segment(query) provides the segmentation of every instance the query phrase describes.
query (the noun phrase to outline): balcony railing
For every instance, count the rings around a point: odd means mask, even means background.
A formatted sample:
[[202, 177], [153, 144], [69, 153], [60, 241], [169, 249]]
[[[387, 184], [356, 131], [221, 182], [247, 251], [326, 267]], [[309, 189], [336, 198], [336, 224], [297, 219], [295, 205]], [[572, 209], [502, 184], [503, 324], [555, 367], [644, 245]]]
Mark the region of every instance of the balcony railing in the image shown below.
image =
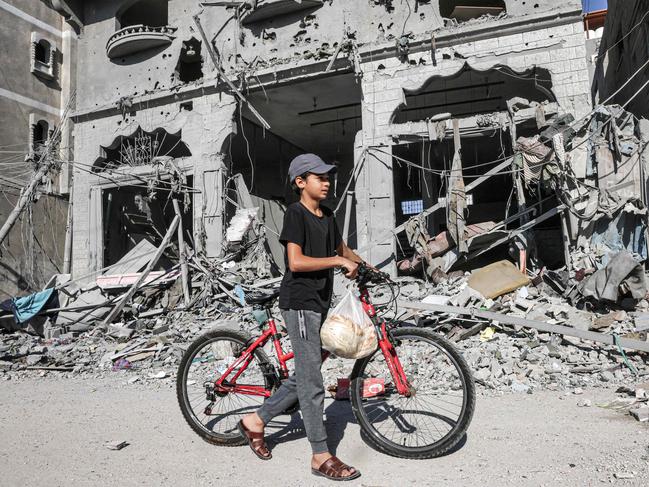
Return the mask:
[[121, 57], [145, 50], [170, 44], [176, 36], [172, 35], [176, 31], [175, 27], [164, 26], [160, 27], [152, 27], [139, 24], [126, 27], [115, 32], [108, 40], [106, 47], [106, 51], [109, 58], [114, 58]]

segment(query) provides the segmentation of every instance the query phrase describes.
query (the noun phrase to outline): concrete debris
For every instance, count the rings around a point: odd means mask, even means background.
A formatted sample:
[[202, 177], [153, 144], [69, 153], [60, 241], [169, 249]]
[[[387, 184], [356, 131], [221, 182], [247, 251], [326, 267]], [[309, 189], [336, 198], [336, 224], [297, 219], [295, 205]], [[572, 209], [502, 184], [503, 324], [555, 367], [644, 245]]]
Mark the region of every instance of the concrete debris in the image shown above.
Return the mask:
[[258, 208], [238, 208], [226, 232], [226, 241], [229, 243], [237, 243], [241, 241], [244, 235], [249, 229], [257, 213]]
[[[106, 374], [127, 374], [129, 383], [145, 381], [173, 380], [172, 373], [190, 342], [202, 332], [223, 325], [252, 330], [258, 326], [248, 305], [242, 306], [235, 292], [237, 284], [250, 291], [257, 287], [272, 286], [277, 279], [258, 279], [249, 254], [256, 249], [256, 243], [247, 242], [241, 255], [211, 262], [194, 257], [192, 269], [193, 305], [185, 310], [179, 298], [181, 291], [165, 286], [145, 286], [135, 297], [132, 304], [124, 308], [121, 321], [106, 327], [95, 325], [82, 332], [73, 332], [63, 325], [59, 337], [45, 338], [16, 332], [0, 335], [0, 375], [14, 377], [32, 373], [27, 367], [34, 366], [67, 368], [54, 373], [100, 377]], [[455, 341], [474, 371], [476, 380], [486, 393], [505, 390], [520, 393], [531, 393], [541, 388], [559, 388], [575, 393], [588, 387], [606, 387], [612, 383], [633, 386], [635, 376], [626, 368], [617, 348], [526, 329], [477, 318], [458, 322], [452, 315], [416, 316], [409, 318], [442, 334], [455, 334]], [[399, 277], [402, 298], [412, 302], [418, 301], [439, 303], [458, 300], [477, 308], [486, 307], [503, 315], [535, 317], [553, 323], [571, 326], [580, 312], [544, 282], [488, 299], [467, 286], [468, 273], [436, 284], [409, 277]], [[609, 327], [599, 329], [622, 336], [635, 330], [636, 313], [610, 309], [594, 319], [606, 318]], [[349, 373], [342, 360], [326, 361], [323, 370], [326, 384], [335, 384]], [[647, 371], [644, 355], [627, 350], [627, 358], [640, 373]], [[168, 303], [162, 314], [142, 318], [143, 309], [157, 308], [163, 302]], [[520, 298], [529, 301], [529, 308], [520, 308]], [[383, 299], [381, 289], [376, 289], [376, 301]], [[279, 309], [272, 310], [279, 317]]]
[[[82, 94], [78, 106], [70, 104], [38, 161], [32, 178], [0, 232], [1, 244], [48, 174], [68, 161], [77, 187], [68, 227], [66, 259], [75, 263], [27, 295], [0, 302], [0, 378], [9, 380], [32, 374], [98, 377], [117, 374], [129, 385], [146, 381], [170, 383], [183, 353], [198, 335], [219, 325], [257, 332], [259, 324], [245, 294], [278, 284], [283, 270], [282, 247], [278, 240], [283, 210], [291, 198], [285, 163], [302, 150], [328, 151], [327, 160], [341, 157], [330, 195], [346, 213], [343, 235], [364, 246], [359, 252], [374, 264], [387, 262], [400, 285], [400, 306], [385, 310], [385, 317], [432, 329], [457, 344], [483, 393], [532, 393], [544, 387], [582, 397], [586, 388], [623, 386], [622, 396], [604, 407], [629, 411], [640, 421], [647, 421], [647, 386], [636, 383], [647, 374], [649, 319], [646, 175], [649, 126], [621, 105], [590, 106], [585, 54], [580, 2], [530, 2], [513, 8], [457, 5], [442, 12], [434, 2], [413, 2], [414, 13], [390, 0], [363, 2], [281, 1], [201, 2], [211, 7], [192, 17], [170, 16], [188, 36], [119, 63], [138, 66], [128, 88], [152, 82], [142, 93], [123, 93], [120, 65], [80, 64], [77, 78]], [[91, 167], [52, 156], [70, 109], [74, 114], [76, 159], [84, 161], [102, 154]], [[345, 398], [350, 368], [338, 359], [323, 364], [324, 383]], [[101, 51], [93, 42], [106, 40], [96, 21], [79, 40], [81, 53]], [[170, 66], [177, 71], [172, 88], [154, 78]], [[105, 2], [104, 21], [119, 13], [113, 2]], [[374, 299], [398, 303], [377, 287]], [[165, 27], [152, 37], [172, 42]], [[129, 443], [112, 441], [105, 447], [118, 450]], [[579, 397], [579, 406], [591, 407], [591, 400]], [[434, 68], [426, 65], [428, 44]]]
[[635, 479], [635, 474], [631, 472], [616, 472], [615, 471], [614, 476], [616, 479], [625, 480]]
[[630, 415], [634, 417], [637, 421], [641, 422], [645, 422], [649, 421], [649, 406], [646, 406], [646, 405], [639, 408], [629, 410]]
[[109, 441], [105, 443], [105, 447], [110, 450], [114, 450], [117, 451], [122, 449], [129, 445], [129, 443], [125, 441]]
[[515, 290], [529, 284], [530, 280], [524, 275], [509, 261], [500, 261], [474, 271], [468, 279], [468, 285], [473, 289], [479, 292], [488, 299], [492, 299]]
[[[140, 243], [115, 265], [125, 274], [113, 275], [110, 270], [84, 285], [68, 279], [51, 292], [68, 304], [64, 306], [45, 306], [33, 319], [42, 317], [47, 322], [42, 335], [13, 332], [0, 334], [0, 375], [24, 374], [31, 370], [46, 370], [64, 373], [98, 376], [117, 373], [138, 374], [128, 379], [129, 384], [145, 380], [166, 380], [177, 365], [188, 343], [199, 334], [226, 321], [234, 326], [250, 326], [254, 320], [250, 313], [251, 308], [240, 301], [236, 291], [250, 292], [259, 287], [275, 285], [278, 281], [272, 274], [269, 254], [257, 219], [250, 218], [241, 234], [237, 246], [221, 258], [211, 260], [199, 255], [186, 245], [191, 293], [189, 304], [183, 302], [182, 276], [172, 254], [168, 253], [157, 264], [160, 270], [150, 271], [145, 279], [140, 279], [156, 260], [156, 256], [143, 256], [143, 250], [150, 254], [163, 248]], [[103, 323], [113, 304], [124, 300], [122, 310], [115, 314], [115, 322]], [[165, 250], [174, 249], [170, 238]], [[145, 272], [138, 272], [146, 266]]]

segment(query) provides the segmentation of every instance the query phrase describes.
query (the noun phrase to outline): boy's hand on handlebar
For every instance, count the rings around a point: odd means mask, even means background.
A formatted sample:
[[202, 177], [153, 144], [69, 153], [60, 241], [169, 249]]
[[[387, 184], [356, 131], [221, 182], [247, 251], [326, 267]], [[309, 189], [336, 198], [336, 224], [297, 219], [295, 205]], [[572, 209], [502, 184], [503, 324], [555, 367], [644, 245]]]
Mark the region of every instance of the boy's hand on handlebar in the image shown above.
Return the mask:
[[386, 273], [381, 271], [375, 267], [371, 265], [366, 262], [362, 262], [359, 267], [358, 274], [362, 276], [365, 275], [367, 276], [370, 282], [380, 283], [381, 282], [391, 282], [390, 276]]
[[375, 272], [380, 273], [382, 272], [379, 269], [372, 265], [366, 262], [363, 262], [366, 267]]
[[339, 265], [338, 267], [342, 268], [345, 275], [348, 279], [354, 279], [357, 277], [358, 269], [359, 264], [351, 260], [344, 257], [339, 257]]

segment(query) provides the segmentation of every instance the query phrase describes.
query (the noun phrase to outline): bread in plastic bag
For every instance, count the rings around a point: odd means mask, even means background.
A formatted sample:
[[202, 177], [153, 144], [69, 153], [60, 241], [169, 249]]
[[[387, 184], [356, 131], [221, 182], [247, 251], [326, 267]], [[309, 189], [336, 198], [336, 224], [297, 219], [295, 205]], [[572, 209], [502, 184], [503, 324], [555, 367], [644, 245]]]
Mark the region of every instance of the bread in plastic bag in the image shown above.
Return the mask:
[[320, 332], [322, 348], [341, 358], [358, 359], [369, 355], [377, 349], [376, 333], [372, 322], [363, 309], [362, 304], [358, 297], [350, 290], [329, 314], [322, 326]]

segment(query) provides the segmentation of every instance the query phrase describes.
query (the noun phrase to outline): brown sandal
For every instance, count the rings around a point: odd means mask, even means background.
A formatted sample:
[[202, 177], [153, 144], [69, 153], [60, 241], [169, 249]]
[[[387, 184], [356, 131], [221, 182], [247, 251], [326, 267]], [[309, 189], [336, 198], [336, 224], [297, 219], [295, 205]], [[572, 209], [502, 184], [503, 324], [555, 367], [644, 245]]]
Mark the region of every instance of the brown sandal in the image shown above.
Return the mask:
[[[347, 481], [355, 479], [361, 476], [361, 473], [353, 467], [347, 465], [340, 460], [334, 455], [324, 462], [321, 465], [318, 469], [312, 468], [312, 473], [317, 476], [321, 476], [333, 481]], [[349, 475], [346, 476], [342, 474], [345, 470], [354, 471]]]
[[264, 440], [264, 434], [259, 432], [253, 432], [246, 428], [241, 419], [237, 426], [241, 434], [246, 438], [251, 449], [257, 457], [263, 460], [271, 460], [272, 455]]

